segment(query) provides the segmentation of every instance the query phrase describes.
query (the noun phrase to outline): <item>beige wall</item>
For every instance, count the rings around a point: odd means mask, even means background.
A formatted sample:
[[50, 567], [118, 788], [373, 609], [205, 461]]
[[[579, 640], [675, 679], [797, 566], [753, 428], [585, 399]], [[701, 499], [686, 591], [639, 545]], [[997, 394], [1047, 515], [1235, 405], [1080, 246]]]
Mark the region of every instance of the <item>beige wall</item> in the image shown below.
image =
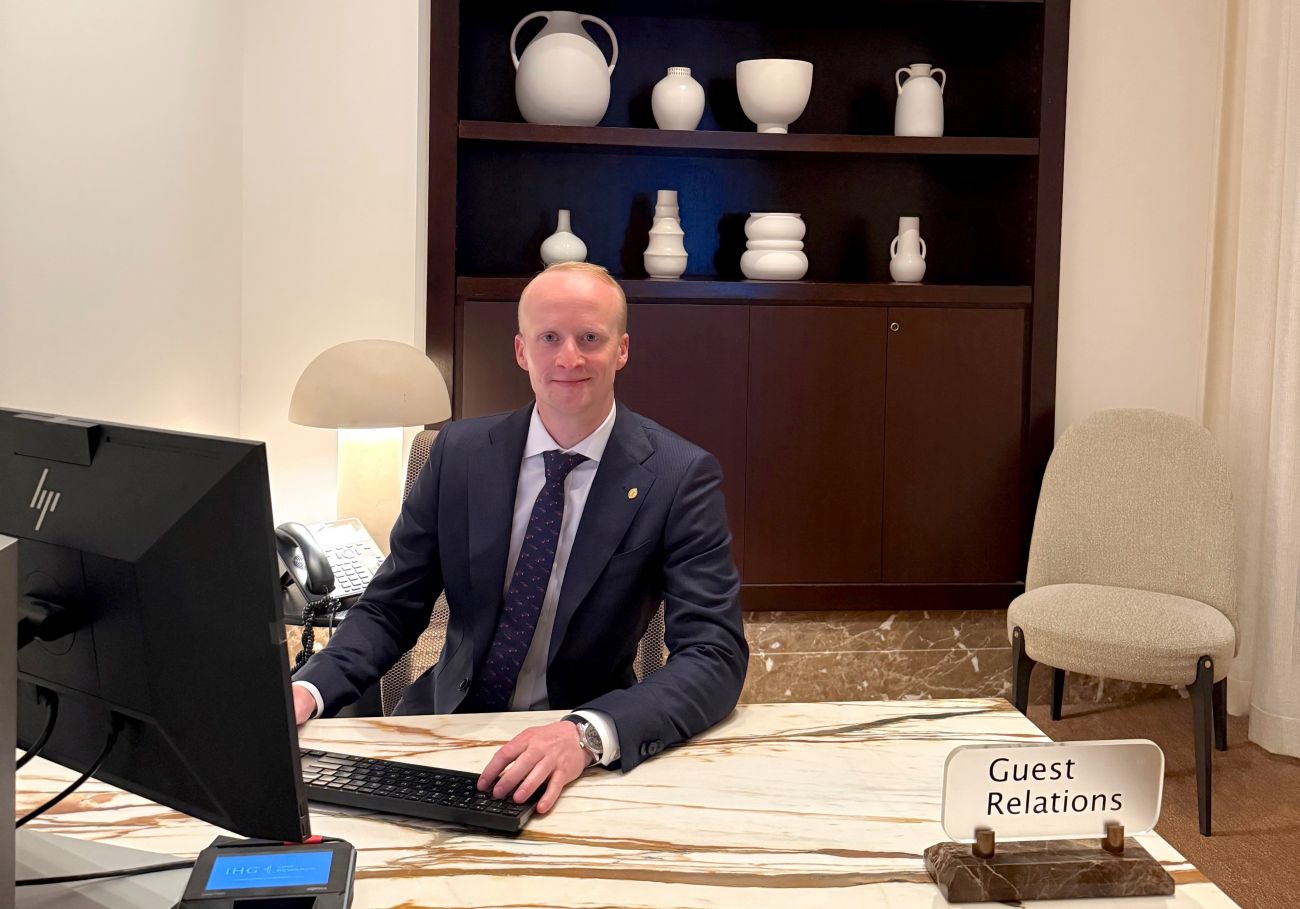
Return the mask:
[[292, 425], [286, 418], [292, 389], [303, 368], [325, 348], [350, 339], [381, 338], [423, 344], [425, 243], [422, 222], [427, 169], [421, 148], [420, 86], [427, 82], [427, 62], [420, 64], [429, 1], [362, 3], [346, 0], [256, 0], [246, 5], [244, 39], [244, 121], [242, 370], [240, 396], [240, 435], [267, 441], [276, 519], [310, 521], [335, 518], [336, 432]]
[[1205, 359], [1215, 162], [1223, 50], [1224, 0], [1077, 0], [1072, 6], [1065, 170], [1057, 395], [1057, 431], [1098, 409], [1120, 406], [1154, 407], [1200, 419]]
[[428, 0], [365, 3], [348, 0], [122, 0], [12, 0], [0, 6], [0, 359], [0, 405], [266, 440], [277, 521], [335, 517], [335, 433], [288, 424], [288, 399], [300, 370], [326, 346], [358, 337], [390, 338], [423, 345], [427, 116]]
[[241, 5], [218, 0], [137, 0], [112, 4], [91, 0], [17, 0], [3, 4], [0, 16], [0, 405], [230, 435], [239, 429]]

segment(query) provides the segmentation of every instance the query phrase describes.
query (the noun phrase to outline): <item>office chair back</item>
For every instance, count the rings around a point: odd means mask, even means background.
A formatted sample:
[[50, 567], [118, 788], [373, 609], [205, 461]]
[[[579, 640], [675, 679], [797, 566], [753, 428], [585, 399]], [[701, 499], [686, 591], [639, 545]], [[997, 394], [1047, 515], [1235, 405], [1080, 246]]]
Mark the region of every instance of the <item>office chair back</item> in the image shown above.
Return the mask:
[[[427, 669], [436, 663], [444, 644], [449, 615], [449, 608], [445, 593], [441, 593], [436, 601], [428, 626], [414, 645], [381, 679], [381, 699], [384, 716], [391, 715], [406, 687]], [[661, 603], [641, 639], [634, 662], [634, 672], [638, 679], [644, 678], [663, 666], [666, 660], [664, 609]], [[421, 470], [427, 461], [438, 431], [424, 430], [417, 434], [412, 443], [403, 495], [409, 495]]]
[[1058, 441], [1045, 473], [1036, 514], [1026, 578], [1026, 592], [1048, 585], [1075, 583], [1130, 588], [1174, 595], [1208, 604], [1223, 613], [1237, 630], [1231, 493], [1227, 469], [1207, 429], [1187, 418], [1152, 410], [1120, 409], [1099, 412], [1068, 429]]

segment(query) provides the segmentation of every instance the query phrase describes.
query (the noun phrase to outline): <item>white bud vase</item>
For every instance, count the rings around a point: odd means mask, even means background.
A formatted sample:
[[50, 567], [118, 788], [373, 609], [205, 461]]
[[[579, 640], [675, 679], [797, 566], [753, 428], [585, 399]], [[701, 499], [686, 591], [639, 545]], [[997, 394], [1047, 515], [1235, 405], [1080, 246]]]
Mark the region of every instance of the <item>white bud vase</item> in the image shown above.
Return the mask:
[[652, 227], [649, 232], [649, 244], [643, 256], [645, 268], [650, 278], [679, 278], [686, 270], [688, 255], [684, 247], [684, 232], [680, 225], [676, 190], [659, 190]]
[[890, 273], [896, 283], [919, 283], [923, 278], [926, 268], [926, 245], [919, 233], [919, 217], [899, 217], [899, 234], [891, 241], [890, 252], [891, 256]]
[[587, 247], [581, 239], [570, 231], [570, 209], [559, 209], [556, 232], [546, 238], [541, 245], [541, 258], [546, 266], [568, 261], [585, 261], [587, 254]]
[[651, 103], [653, 115], [658, 128], [664, 130], [695, 130], [701, 120], [705, 104], [704, 88], [691, 76], [691, 69], [687, 67], [669, 67], [666, 76], [657, 83], [652, 90]]

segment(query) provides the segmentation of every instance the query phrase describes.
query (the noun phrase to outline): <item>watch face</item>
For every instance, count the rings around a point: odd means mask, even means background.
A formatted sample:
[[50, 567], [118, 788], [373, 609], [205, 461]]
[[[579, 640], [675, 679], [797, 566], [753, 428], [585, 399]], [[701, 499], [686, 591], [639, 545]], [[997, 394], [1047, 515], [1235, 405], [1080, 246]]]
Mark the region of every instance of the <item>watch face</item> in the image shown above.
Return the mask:
[[584, 748], [589, 751], [598, 758], [602, 752], [602, 742], [599, 734], [595, 727], [589, 723], [585, 723], [580, 729], [581, 733], [581, 743]]

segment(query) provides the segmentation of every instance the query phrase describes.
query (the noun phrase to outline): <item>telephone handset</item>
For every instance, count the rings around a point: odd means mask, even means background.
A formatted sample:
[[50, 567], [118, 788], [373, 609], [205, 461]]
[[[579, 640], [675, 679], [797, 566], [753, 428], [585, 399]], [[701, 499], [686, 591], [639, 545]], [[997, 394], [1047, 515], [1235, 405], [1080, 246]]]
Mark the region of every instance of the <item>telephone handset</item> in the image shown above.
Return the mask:
[[335, 589], [335, 577], [331, 565], [310, 530], [300, 523], [288, 522], [275, 528], [276, 548], [281, 561], [290, 577], [308, 594], [316, 599], [330, 594]]

